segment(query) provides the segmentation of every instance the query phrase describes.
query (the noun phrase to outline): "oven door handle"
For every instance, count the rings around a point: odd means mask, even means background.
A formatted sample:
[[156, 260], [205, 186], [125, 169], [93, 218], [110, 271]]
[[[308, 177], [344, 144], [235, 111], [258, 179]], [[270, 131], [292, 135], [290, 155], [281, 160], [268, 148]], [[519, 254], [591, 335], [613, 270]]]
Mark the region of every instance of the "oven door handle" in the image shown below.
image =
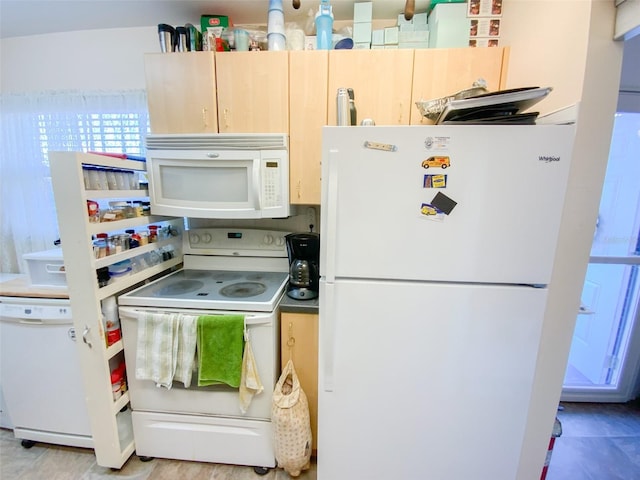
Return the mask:
[[[216, 312], [197, 311], [191, 312], [183, 310], [184, 311], [172, 311], [160, 309], [148, 308], [141, 309], [130, 307], [119, 307], [120, 317], [125, 316], [137, 320], [139, 314], [144, 313], [157, 313], [162, 314], [181, 313], [187, 315], [224, 315], [229, 313], [214, 311]], [[273, 317], [273, 313], [267, 313], [263, 314], [249, 314], [245, 315], [245, 324], [249, 327], [264, 325], [269, 325], [274, 323]]]

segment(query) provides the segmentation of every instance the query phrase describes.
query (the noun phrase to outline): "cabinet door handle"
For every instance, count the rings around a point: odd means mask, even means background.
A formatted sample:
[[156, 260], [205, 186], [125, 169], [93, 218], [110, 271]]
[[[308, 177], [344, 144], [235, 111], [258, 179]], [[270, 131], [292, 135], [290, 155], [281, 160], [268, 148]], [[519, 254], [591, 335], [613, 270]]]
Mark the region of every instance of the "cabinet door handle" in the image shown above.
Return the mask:
[[208, 109], [206, 108], [202, 108], [202, 116], [203, 124], [205, 128], [208, 128], [208, 117], [207, 112], [208, 114]]
[[88, 326], [85, 326], [82, 336], [83, 342], [90, 348], [92, 348], [92, 343], [87, 339], [90, 329]]

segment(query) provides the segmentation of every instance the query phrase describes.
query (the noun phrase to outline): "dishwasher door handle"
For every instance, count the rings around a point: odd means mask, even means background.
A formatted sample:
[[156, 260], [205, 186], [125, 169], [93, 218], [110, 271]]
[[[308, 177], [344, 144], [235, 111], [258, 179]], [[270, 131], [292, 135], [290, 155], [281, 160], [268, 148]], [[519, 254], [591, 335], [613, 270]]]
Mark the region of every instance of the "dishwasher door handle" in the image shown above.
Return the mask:
[[87, 338], [88, 335], [90, 331], [90, 329], [86, 324], [82, 335], [83, 342], [90, 348], [92, 348], [92, 344]]

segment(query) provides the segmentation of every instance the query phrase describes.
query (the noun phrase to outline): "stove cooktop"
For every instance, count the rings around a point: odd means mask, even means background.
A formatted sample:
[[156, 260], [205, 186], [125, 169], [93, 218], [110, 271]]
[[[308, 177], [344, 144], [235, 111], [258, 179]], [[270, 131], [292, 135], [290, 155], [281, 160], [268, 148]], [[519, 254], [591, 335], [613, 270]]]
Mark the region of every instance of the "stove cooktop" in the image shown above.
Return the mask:
[[282, 295], [288, 279], [288, 273], [284, 272], [205, 270], [182, 269], [119, 297], [119, 304], [134, 306], [218, 310], [273, 311]]

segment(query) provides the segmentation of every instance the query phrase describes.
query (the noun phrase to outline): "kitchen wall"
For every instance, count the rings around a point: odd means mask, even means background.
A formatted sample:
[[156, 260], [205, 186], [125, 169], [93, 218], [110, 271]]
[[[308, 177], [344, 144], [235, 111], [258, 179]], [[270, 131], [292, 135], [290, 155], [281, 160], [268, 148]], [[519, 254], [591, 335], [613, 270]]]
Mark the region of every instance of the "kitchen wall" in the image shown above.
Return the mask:
[[[536, 384], [529, 408], [529, 419], [521, 459], [518, 479], [537, 479], [545, 454], [560, 393], [590, 247], [605, 169], [619, 82], [622, 44], [612, 42], [615, 16], [613, 2], [606, 0], [521, 0], [515, 1], [505, 0], [502, 44], [512, 46], [507, 87], [532, 86], [554, 86], [554, 92], [540, 105], [542, 113], [549, 112], [580, 101], [576, 146], [557, 255], [543, 331], [543, 342], [539, 352]], [[51, 89], [123, 89], [144, 87], [142, 53], [158, 51], [155, 25], [147, 28], [119, 29], [14, 38], [0, 40], [1, 92], [37, 91]], [[297, 221], [304, 227], [305, 217], [302, 211]]]
[[608, 155], [622, 61], [622, 43], [613, 42], [615, 11], [614, 2], [571, 0], [552, 2], [537, 0], [523, 0], [506, 3], [503, 22], [506, 43], [512, 45], [508, 86], [523, 84], [555, 87], [544, 107], [551, 111], [580, 100], [575, 145], [558, 246], [538, 357], [536, 375], [519, 469], [518, 479], [539, 479], [539, 466], [543, 460], [561, 392], [565, 368], [574, 328], [597, 214]]

